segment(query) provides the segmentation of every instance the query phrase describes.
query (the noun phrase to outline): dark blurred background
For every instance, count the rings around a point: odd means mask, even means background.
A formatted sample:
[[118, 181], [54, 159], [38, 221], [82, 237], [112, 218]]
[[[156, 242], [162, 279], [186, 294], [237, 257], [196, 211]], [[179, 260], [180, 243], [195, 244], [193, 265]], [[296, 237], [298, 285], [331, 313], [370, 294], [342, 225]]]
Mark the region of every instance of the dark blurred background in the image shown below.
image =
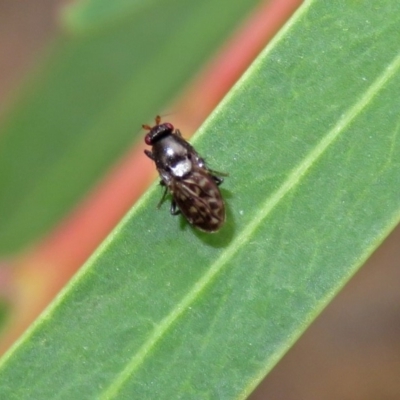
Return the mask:
[[[360, 271], [314, 323], [252, 395], [251, 399], [319, 400], [342, 399], [357, 400], [400, 399], [400, 271], [399, 267], [400, 251], [400, 231], [398, 227], [375, 253]], [[0, 8], [0, 114], [13, 97], [13, 93], [45, 52], [46, 46], [56, 33], [58, 10], [67, 2], [59, 0], [34, 0], [27, 2], [11, 0], [1, 0]]]

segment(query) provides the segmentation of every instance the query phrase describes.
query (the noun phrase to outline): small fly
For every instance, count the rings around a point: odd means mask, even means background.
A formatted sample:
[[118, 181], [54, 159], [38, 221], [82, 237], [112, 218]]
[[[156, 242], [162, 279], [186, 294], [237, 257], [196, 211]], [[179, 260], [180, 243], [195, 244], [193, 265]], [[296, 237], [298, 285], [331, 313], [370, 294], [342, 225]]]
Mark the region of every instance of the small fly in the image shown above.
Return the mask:
[[169, 191], [172, 196], [170, 211], [172, 215], [183, 214], [190, 224], [202, 231], [211, 233], [219, 230], [225, 222], [225, 204], [218, 186], [224, 181], [220, 175], [226, 175], [209, 169], [205, 162], [188, 142], [182, 136], [178, 129], [174, 130], [174, 126], [170, 123], [161, 123], [161, 118], [157, 115], [154, 126], [144, 125], [142, 127], [150, 132], [145, 135], [145, 143], [152, 147], [151, 151], [145, 149], [145, 154], [155, 162], [161, 180], [159, 184], [165, 187], [163, 195], [158, 205], [159, 208]]

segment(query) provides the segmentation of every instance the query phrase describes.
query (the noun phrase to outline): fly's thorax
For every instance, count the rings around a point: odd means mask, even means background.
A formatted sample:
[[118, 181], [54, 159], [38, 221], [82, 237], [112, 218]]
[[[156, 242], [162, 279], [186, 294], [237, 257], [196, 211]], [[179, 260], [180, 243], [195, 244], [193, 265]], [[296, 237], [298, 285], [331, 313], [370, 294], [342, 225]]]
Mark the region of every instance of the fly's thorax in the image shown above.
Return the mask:
[[177, 160], [170, 165], [171, 174], [175, 177], [178, 178], [182, 178], [186, 176], [192, 172], [193, 166], [191, 161], [187, 156], [186, 158]]
[[191, 146], [180, 138], [175, 135], [169, 135], [156, 142], [153, 146], [153, 154], [155, 158], [158, 170], [160, 171], [164, 171], [172, 175], [172, 177], [181, 178], [191, 172], [193, 167], [192, 160], [193, 156]]

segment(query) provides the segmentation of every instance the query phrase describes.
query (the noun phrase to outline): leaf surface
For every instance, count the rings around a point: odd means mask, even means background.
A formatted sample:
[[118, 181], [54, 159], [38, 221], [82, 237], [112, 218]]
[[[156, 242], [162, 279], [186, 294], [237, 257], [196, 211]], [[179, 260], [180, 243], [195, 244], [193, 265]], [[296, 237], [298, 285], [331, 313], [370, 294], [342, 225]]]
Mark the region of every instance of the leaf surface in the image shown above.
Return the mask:
[[245, 398], [291, 346], [312, 321], [400, 220], [400, 164], [399, 117], [397, 101], [400, 85], [399, 23], [400, 5], [394, 1], [371, 2], [325, 1], [308, 1], [261, 55], [201, 129], [193, 143], [213, 169], [230, 172], [222, 188], [228, 207], [228, 222], [218, 234], [209, 235], [195, 231], [180, 217], [170, 217], [166, 203], [160, 211], [154, 210], [162, 190], [156, 186], [143, 197], [53, 304], [2, 361], [0, 368], [0, 398], [56, 398], [143, 399], [222, 399]]

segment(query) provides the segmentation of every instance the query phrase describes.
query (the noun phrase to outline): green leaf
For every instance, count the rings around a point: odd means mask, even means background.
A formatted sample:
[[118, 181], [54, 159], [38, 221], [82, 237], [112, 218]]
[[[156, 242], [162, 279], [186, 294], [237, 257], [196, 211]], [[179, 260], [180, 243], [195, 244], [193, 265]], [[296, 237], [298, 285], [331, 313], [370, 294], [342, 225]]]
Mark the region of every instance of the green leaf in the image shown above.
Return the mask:
[[256, 0], [188, 2], [184, 0], [112, 1], [81, 1], [66, 11], [64, 32], [55, 42], [45, 63], [27, 85], [0, 128], [0, 228], [0, 253], [11, 253], [47, 232], [88, 190], [133, 141], [143, 123], [152, 120], [164, 104], [176, 94], [254, 5]]
[[369, 2], [327, 1], [308, 1], [248, 71], [202, 128], [194, 143], [212, 168], [229, 172], [222, 190], [228, 205], [228, 222], [218, 234], [209, 235], [195, 231], [180, 217], [170, 217], [166, 203], [159, 212], [154, 209], [162, 190], [156, 186], [143, 197], [53, 304], [0, 363], [0, 398], [81, 399], [220, 399], [245, 398], [400, 220], [400, 142], [398, 138], [400, 123], [397, 100], [400, 89], [399, 19], [400, 5], [394, 1]]

